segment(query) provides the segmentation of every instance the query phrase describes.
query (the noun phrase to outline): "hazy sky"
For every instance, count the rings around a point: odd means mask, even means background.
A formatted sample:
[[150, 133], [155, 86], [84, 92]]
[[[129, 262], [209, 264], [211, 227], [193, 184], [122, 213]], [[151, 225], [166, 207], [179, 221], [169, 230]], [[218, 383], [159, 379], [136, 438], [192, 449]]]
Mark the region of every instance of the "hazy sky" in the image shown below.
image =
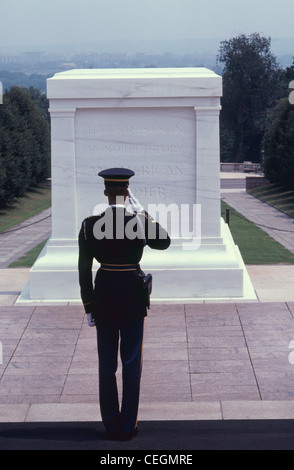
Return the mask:
[[201, 37], [211, 37], [227, 39], [240, 33], [248, 34], [258, 32], [270, 37], [294, 37], [294, 0], [280, 0], [276, 2], [265, 0], [0, 0], [0, 52], [8, 47], [23, 46], [40, 46], [56, 44], [82, 43], [99, 41], [135, 39], [185, 39]]

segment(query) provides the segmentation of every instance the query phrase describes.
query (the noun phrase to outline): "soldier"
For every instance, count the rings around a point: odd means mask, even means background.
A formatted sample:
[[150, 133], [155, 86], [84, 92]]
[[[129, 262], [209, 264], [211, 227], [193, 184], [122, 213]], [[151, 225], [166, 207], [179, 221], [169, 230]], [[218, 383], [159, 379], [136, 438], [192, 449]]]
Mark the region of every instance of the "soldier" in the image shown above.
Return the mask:
[[[158, 223], [153, 220], [134, 197], [128, 187], [130, 178], [135, 174], [132, 170], [113, 168], [99, 172], [99, 176], [104, 177], [105, 187], [104, 195], [108, 197], [109, 206], [102, 214], [89, 217], [83, 221], [79, 236], [79, 279], [82, 299], [89, 326], [96, 326], [97, 332], [99, 367], [99, 391], [101, 415], [108, 439], [128, 440], [137, 434], [137, 419], [142, 363], [142, 352], [144, 325], [144, 320], [147, 313], [148, 297], [142, 283], [143, 274], [139, 265], [145, 244], [151, 248], [163, 250], [169, 247], [170, 239], [167, 233]], [[123, 391], [121, 409], [119, 405], [116, 377], [119, 338], [120, 340], [120, 355], [122, 363]], [[94, 257], [100, 264], [100, 268], [97, 272], [94, 285], [92, 281], [92, 265]], [[128, 196], [133, 212], [126, 211], [125, 202]]]

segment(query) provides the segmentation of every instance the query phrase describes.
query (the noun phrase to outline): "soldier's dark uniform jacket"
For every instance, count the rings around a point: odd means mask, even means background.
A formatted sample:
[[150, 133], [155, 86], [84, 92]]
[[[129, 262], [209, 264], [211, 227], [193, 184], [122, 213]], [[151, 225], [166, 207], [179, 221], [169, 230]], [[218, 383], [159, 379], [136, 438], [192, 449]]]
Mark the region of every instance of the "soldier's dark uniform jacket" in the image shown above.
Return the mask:
[[[83, 221], [79, 235], [79, 279], [82, 299], [86, 313], [92, 313], [96, 322], [109, 322], [120, 325], [129, 323], [140, 319], [146, 316], [146, 307], [145, 298], [142, 292], [140, 276], [137, 266], [141, 260], [145, 243], [151, 248], [161, 250], [168, 248], [170, 244], [170, 239], [166, 231], [145, 212], [138, 214], [129, 213], [124, 206], [110, 206], [102, 214], [89, 217]], [[113, 237], [108, 232], [105, 237], [101, 238], [101, 222], [112, 219]], [[97, 272], [94, 287], [92, 277], [92, 265], [94, 257], [101, 265]], [[142, 237], [137, 236], [131, 240], [126, 229], [131, 226], [135, 234], [139, 234], [142, 227], [145, 233]], [[123, 229], [119, 226], [117, 231], [117, 221], [122, 221]], [[97, 237], [97, 227], [100, 227], [100, 236]]]

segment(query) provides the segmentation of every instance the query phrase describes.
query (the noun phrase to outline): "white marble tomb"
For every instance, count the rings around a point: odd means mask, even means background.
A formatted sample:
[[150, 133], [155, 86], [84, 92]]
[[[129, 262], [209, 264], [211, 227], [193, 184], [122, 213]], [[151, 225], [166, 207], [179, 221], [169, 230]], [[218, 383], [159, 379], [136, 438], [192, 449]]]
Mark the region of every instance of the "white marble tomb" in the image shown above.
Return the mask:
[[[136, 174], [131, 181], [131, 188], [146, 209], [162, 203], [172, 209], [188, 207], [191, 222], [193, 207], [197, 207], [198, 217], [193, 242], [166, 217], [166, 225], [172, 237], [171, 247], [164, 252], [146, 249], [141, 264], [143, 270], [154, 274], [153, 300], [176, 302], [223, 299], [254, 299], [255, 295], [240, 254], [220, 213], [219, 116], [222, 78], [206, 68], [169, 69], [74, 70], [57, 74], [47, 81], [47, 95], [50, 101], [52, 145], [52, 235], [30, 272], [30, 281], [22, 296], [32, 301], [75, 301], [79, 299], [79, 291], [77, 265], [78, 257], [77, 236], [83, 219], [102, 207], [105, 202], [103, 180], [96, 175], [100, 170], [111, 167], [126, 167], [134, 170]], [[199, 221], [201, 215], [201, 235]], [[192, 231], [192, 221], [189, 226]]]

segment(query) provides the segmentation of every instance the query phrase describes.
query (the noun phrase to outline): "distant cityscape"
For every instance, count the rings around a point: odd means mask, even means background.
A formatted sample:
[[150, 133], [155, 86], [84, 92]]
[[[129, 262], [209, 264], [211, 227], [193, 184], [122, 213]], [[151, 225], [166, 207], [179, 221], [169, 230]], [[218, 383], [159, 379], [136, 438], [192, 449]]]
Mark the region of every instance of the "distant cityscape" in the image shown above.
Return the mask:
[[[110, 68], [195, 67], [206, 67], [220, 74], [222, 73], [222, 64], [217, 63], [217, 54], [222, 39], [196, 39], [179, 42], [166, 41], [145, 43], [141, 41], [121, 44], [104, 43], [83, 45], [53, 46], [27, 49], [9, 50], [4, 51], [0, 49], [0, 79], [4, 88], [8, 88], [12, 85], [25, 86], [34, 86], [45, 92], [47, 78], [59, 72], [79, 68]], [[272, 39], [272, 48], [282, 68], [292, 65], [294, 53], [294, 38], [287, 39]]]
[[75, 68], [102, 68], [157, 67], [187, 67], [204, 66], [216, 68], [216, 54], [207, 52], [181, 55], [168, 52], [160, 53], [146, 53], [142, 52], [132, 53], [97, 52], [93, 51], [67, 54], [55, 53], [47, 53], [39, 51], [27, 51], [16, 55], [12, 54], [0, 54], [0, 70], [14, 72], [48, 74]]
[[73, 69], [110, 68], [128, 68], [189, 67], [204, 66], [221, 74], [221, 69], [216, 62], [216, 54], [211, 53], [179, 55], [167, 52], [156, 54], [150, 54], [142, 52], [134, 53], [108, 53], [88, 52], [67, 54], [49, 53], [45, 53], [38, 51], [29, 51], [14, 55], [0, 55], [0, 80], [3, 84], [3, 88], [9, 88], [13, 85], [24, 86], [28, 87], [33, 86], [45, 92], [46, 86], [46, 78], [50, 77], [59, 72]]

